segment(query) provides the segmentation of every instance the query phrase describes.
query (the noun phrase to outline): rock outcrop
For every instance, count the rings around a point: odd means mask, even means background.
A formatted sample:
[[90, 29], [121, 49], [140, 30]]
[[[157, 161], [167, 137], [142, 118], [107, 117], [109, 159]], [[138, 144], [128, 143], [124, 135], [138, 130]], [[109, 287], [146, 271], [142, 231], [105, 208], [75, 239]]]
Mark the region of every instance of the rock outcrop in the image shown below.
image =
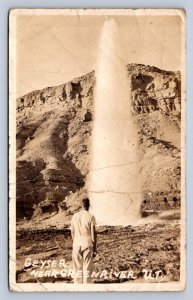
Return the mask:
[[89, 147], [92, 123], [93, 93], [95, 82], [94, 71], [86, 75], [60, 86], [46, 88], [40, 91], [35, 91], [17, 99], [17, 217], [33, 218], [48, 213], [56, 212], [67, 209], [65, 201], [66, 196], [72, 195], [80, 190], [84, 187], [85, 177], [88, 173], [89, 153]]
[[[69, 215], [78, 208], [77, 198], [85, 192], [85, 180], [89, 170], [89, 159], [92, 130], [94, 95], [94, 89], [96, 80], [94, 71], [62, 85], [55, 87], [49, 87], [42, 90], [34, 91], [17, 99], [17, 219], [31, 219], [48, 217], [53, 213], [64, 211]], [[165, 197], [169, 200], [176, 198], [179, 203], [180, 191], [180, 146], [181, 84], [180, 73], [169, 72], [148, 66], [132, 64], [128, 66], [128, 74], [131, 78], [132, 108], [134, 119], [138, 124], [139, 142], [139, 155], [143, 192], [146, 201], [143, 206], [149, 203], [157, 205]]]
[[132, 102], [133, 113], [135, 116], [138, 124], [139, 134], [139, 156], [141, 171], [142, 184], [144, 195], [144, 202], [141, 208], [156, 209], [161, 210], [180, 205], [180, 176], [181, 172], [180, 157], [181, 138], [180, 134], [181, 116], [181, 77], [179, 72], [175, 72], [164, 71], [154, 67], [139, 65], [128, 65], [128, 71], [131, 78]]
[[148, 66], [140, 65], [128, 65], [128, 71], [132, 80], [131, 86], [132, 90], [133, 104], [133, 108], [134, 112], [139, 113], [147, 113], [160, 110], [165, 114], [169, 115], [173, 111], [173, 115], [180, 116], [181, 108], [181, 80], [179, 71], [178, 73], [163, 71], [157, 68]]

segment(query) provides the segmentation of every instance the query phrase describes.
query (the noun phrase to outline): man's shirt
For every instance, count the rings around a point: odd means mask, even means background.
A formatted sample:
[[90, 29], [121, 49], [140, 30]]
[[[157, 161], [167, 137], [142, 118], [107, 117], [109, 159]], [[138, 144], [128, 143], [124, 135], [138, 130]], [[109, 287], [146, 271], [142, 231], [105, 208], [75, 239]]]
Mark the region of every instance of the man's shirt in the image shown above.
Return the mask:
[[73, 240], [73, 248], [81, 247], [82, 251], [90, 246], [93, 246], [93, 242], [94, 242], [93, 238], [93, 234], [92, 230], [96, 223], [95, 217], [92, 215], [86, 210], [82, 209], [81, 211], [74, 214], [71, 221], [71, 229]]

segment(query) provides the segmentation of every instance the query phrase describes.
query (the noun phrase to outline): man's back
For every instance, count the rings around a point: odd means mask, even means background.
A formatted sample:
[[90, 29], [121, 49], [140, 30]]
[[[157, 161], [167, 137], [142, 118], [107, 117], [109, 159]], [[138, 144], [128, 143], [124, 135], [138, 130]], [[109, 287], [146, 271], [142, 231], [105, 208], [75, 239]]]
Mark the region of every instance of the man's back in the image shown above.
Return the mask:
[[73, 247], [81, 247], [83, 251], [86, 247], [93, 246], [94, 239], [93, 234], [93, 226], [97, 225], [96, 224], [96, 222], [95, 218], [86, 210], [84, 209], [79, 212], [75, 213], [72, 218], [71, 224], [71, 228], [73, 239]]
[[[84, 198], [82, 201], [82, 210], [77, 213], [73, 215], [71, 223], [71, 233], [73, 241], [72, 257], [75, 275], [74, 276], [74, 283], [91, 283], [92, 281], [93, 262], [93, 258], [96, 254], [96, 235], [95, 226], [96, 222], [94, 217], [88, 211], [90, 206], [90, 202], [88, 198]], [[81, 276], [77, 276], [80, 272]]]

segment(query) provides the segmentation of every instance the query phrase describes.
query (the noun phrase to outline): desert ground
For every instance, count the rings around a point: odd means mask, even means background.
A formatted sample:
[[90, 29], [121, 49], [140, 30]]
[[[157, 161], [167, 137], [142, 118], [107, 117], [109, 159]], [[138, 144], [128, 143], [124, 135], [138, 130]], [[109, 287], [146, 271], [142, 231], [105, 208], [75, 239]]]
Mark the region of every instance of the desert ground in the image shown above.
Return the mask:
[[[94, 283], [115, 283], [138, 282], [148, 281], [149, 282], [157, 282], [178, 281], [180, 277], [180, 214], [179, 209], [175, 209], [156, 215], [152, 215], [148, 217], [140, 219], [139, 223], [134, 226], [97, 226], [97, 255], [94, 259], [94, 271], [100, 273], [92, 279]], [[54, 216], [58, 218], [58, 225], [46, 225], [46, 222], [23, 227], [18, 225], [17, 234], [17, 272], [16, 276], [17, 282], [53, 282], [60, 281], [68, 283], [73, 283], [72, 275], [60, 273], [61, 269], [67, 268], [69, 270], [73, 268], [71, 255], [72, 251], [72, 241], [70, 233], [69, 226], [62, 226], [59, 220], [60, 216]], [[56, 261], [56, 265], [50, 266], [46, 263], [43, 268], [41, 261]], [[58, 270], [57, 275], [45, 273], [46, 270]], [[65, 260], [65, 265], [58, 266], [61, 260]], [[144, 277], [147, 271], [151, 278]], [[156, 271], [159, 271], [159, 278], [156, 277]], [[39, 260], [35, 264], [33, 265], [35, 260]], [[131, 272], [129, 277], [127, 272]], [[43, 275], [40, 271], [44, 271]]]

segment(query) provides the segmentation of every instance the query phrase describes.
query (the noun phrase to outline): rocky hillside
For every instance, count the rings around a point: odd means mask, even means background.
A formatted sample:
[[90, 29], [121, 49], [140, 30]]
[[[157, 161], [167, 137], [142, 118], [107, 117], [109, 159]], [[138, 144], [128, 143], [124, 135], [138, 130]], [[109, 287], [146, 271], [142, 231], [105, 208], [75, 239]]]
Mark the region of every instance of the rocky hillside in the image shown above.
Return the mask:
[[[66, 217], [78, 208], [77, 197], [85, 193], [85, 181], [89, 168], [89, 158], [93, 116], [94, 90], [96, 80], [94, 71], [64, 84], [56, 87], [49, 87], [42, 90], [34, 91], [17, 99], [17, 220], [43, 218], [62, 211]], [[128, 66], [128, 76], [132, 80], [127, 83], [131, 82], [133, 115], [138, 125], [139, 139], [139, 156], [144, 197], [143, 209], [158, 208], [162, 210], [167, 205], [179, 205], [180, 193], [180, 123], [181, 81], [179, 73], [167, 72], [153, 67], [133, 64]]]
[[128, 71], [131, 78], [132, 100], [133, 112], [138, 123], [139, 135], [139, 156], [144, 196], [144, 201], [142, 208], [163, 210], [172, 207], [180, 206], [180, 181], [181, 167], [180, 158], [181, 136], [180, 132], [181, 114], [181, 77], [179, 72], [175, 73], [161, 70], [157, 68], [148, 66], [134, 64], [128, 66]]

